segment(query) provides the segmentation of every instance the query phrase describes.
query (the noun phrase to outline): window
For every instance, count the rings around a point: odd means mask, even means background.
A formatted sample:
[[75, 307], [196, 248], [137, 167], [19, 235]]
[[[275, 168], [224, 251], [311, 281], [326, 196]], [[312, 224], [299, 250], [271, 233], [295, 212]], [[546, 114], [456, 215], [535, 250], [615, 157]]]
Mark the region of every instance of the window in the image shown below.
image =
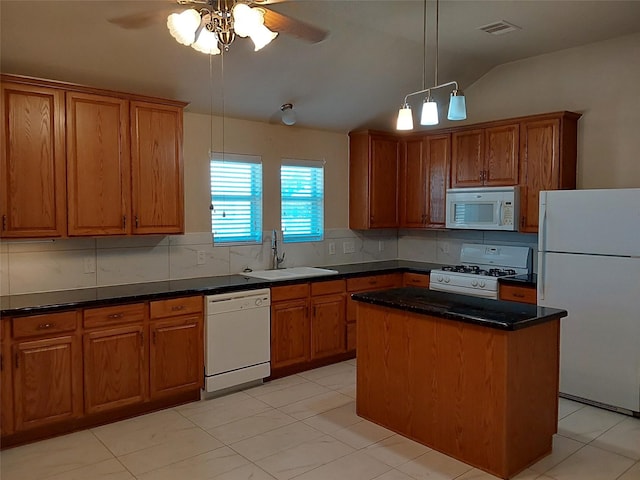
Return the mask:
[[260, 157], [241, 155], [223, 154], [215, 152], [210, 162], [211, 216], [213, 238], [214, 244], [262, 243], [262, 166]]
[[324, 217], [324, 162], [295, 160], [283, 160], [281, 167], [281, 207], [282, 217], [281, 222], [284, 242], [304, 242], [319, 241], [323, 239]]

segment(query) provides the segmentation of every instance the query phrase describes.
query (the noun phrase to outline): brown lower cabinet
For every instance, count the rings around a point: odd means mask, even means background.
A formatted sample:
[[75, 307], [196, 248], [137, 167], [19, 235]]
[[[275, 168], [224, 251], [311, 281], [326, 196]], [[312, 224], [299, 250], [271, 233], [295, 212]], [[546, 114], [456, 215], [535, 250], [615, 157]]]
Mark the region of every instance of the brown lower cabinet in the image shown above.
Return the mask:
[[403, 282], [401, 273], [395, 273], [391, 274], [381, 274], [347, 279], [347, 290], [348, 294], [346, 320], [347, 324], [347, 351], [351, 352], [355, 352], [356, 348], [356, 308], [357, 302], [351, 299], [351, 294], [356, 293], [397, 287], [401, 286]]
[[520, 303], [537, 304], [537, 292], [535, 287], [504, 284], [499, 284], [499, 299], [502, 300], [520, 302]]
[[312, 368], [348, 357], [346, 350], [345, 312], [346, 308], [346, 284], [344, 279], [317, 282], [275, 287], [271, 288], [271, 366], [273, 378]]
[[2, 320], [2, 380], [1, 384], [2, 410], [2, 447], [10, 446], [115, 420], [199, 398], [203, 380], [203, 297], [191, 297], [75, 310]]

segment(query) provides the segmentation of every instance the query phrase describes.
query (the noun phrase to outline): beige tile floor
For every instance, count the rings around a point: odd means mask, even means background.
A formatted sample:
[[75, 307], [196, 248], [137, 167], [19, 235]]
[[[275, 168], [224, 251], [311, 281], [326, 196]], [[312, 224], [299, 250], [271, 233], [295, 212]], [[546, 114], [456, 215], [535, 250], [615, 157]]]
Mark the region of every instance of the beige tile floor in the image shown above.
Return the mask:
[[[278, 380], [226, 396], [181, 406], [108, 425], [0, 452], [0, 479], [5, 480], [183, 480], [289, 480], [450, 480], [490, 480], [494, 477], [358, 417], [355, 413], [355, 361], [347, 361]], [[559, 433], [554, 438], [553, 453], [517, 476], [517, 480], [640, 480], [640, 420], [562, 399], [559, 404]]]

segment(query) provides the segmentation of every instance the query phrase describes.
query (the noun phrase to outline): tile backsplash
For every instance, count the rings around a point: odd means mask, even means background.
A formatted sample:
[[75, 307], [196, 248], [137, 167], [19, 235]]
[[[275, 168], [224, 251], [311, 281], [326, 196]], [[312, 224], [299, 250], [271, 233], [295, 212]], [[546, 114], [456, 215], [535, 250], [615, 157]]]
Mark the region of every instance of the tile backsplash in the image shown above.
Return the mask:
[[[155, 236], [66, 239], [43, 241], [0, 241], [0, 294], [5, 295], [124, 284], [224, 275], [240, 273], [246, 268], [257, 270], [271, 268], [271, 231], [265, 231], [261, 245], [213, 246], [210, 233], [203, 232], [172, 236]], [[508, 232], [394, 230], [366, 231], [354, 231], [347, 229], [326, 230], [324, 241], [308, 243], [280, 243], [280, 252], [285, 254], [284, 267], [305, 266], [324, 266], [381, 260], [402, 259], [447, 264], [458, 263], [462, 243], [475, 243], [525, 245], [533, 248], [534, 272], [537, 244], [537, 235]]]

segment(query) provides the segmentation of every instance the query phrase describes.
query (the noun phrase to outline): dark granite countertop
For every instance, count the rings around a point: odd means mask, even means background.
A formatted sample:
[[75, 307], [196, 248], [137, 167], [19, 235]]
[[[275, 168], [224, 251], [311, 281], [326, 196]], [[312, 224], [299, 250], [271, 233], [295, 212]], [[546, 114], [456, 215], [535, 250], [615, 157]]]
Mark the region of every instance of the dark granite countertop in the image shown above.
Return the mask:
[[512, 277], [503, 278], [499, 278], [499, 283], [509, 284], [521, 286], [526, 287], [531, 287], [535, 288], [537, 285], [537, 274], [533, 273], [531, 274], [519, 275]]
[[413, 287], [406, 287], [352, 294], [353, 299], [365, 303], [423, 314], [479, 325], [502, 330], [516, 330], [567, 316], [567, 312], [563, 310], [521, 303], [479, 298], [463, 295], [448, 293]]
[[307, 278], [275, 282], [246, 277], [241, 274], [132, 284], [116, 286], [76, 289], [50, 292], [0, 296], [0, 316], [20, 316], [47, 313], [73, 308], [82, 308], [141, 301], [163, 299], [182, 296], [202, 294], [206, 295], [270, 287], [274, 285], [285, 285], [311, 281], [323, 281], [378, 274], [410, 271], [427, 274], [433, 269], [442, 267], [438, 264], [398, 260], [327, 266], [322, 267], [337, 270], [338, 274], [322, 277]]

